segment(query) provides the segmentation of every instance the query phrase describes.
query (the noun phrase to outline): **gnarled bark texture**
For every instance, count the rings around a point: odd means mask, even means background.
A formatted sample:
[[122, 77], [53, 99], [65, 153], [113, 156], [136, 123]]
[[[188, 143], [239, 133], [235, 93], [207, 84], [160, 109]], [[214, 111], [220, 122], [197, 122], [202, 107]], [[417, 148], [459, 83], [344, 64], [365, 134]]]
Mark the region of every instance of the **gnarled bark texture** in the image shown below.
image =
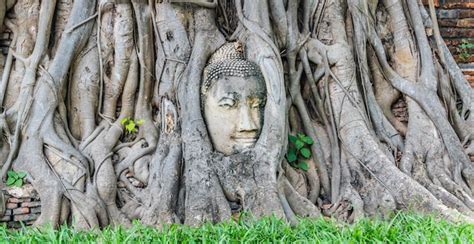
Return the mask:
[[[364, 216], [385, 216], [396, 210], [409, 210], [438, 213], [451, 220], [474, 220], [474, 165], [469, 158], [474, 152], [474, 92], [462, 75], [438, 33], [434, 12], [427, 11], [417, 0], [213, 0], [162, 1], [52, 0], [10, 0], [0, 3], [0, 30], [11, 29], [13, 37], [2, 75], [0, 90], [1, 113], [0, 117], [2, 182], [4, 188], [8, 170], [24, 171], [41, 198], [42, 208], [37, 225], [70, 223], [79, 228], [102, 227], [108, 225], [129, 225], [135, 218], [149, 225], [180, 223], [195, 225], [208, 221], [224, 221], [245, 210], [258, 217], [273, 215], [297, 222], [296, 216], [330, 216], [350, 222]], [[202, 113], [200, 91], [204, 68], [210, 56], [225, 43], [231, 41], [242, 42], [246, 58], [259, 66], [266, 84], [266, 104], [264, 109], [262, 130], [254, 147], [229, 156], [215, 152]], [[313, 139], [310, 149], [311, 155], [300, 168], [288, 161], [288, 134], [304, 133]], [[401, 99], [407, 102], [408, 123], [398, 120], [390, 108]]]

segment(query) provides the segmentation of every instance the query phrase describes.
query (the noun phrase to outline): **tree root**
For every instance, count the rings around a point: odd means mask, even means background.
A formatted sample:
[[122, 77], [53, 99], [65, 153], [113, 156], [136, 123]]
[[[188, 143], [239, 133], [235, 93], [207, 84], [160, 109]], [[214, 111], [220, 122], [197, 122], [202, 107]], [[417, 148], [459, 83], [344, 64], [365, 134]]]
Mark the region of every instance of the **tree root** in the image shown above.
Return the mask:
[[[431, 20], [421, 4], [415, 1], [382, 0], [380, 5], [375, 1], [306, 0], [230, 1], [109, 1], [57, 1], [20, 0], [12, 14], [4, 15], [14, 0], [0, 2], [0, 19], [14, 34], [0, 86], [0, 131], [6, 136], [1, 145], [3, 178], [9, 168], [27, 172], [27, 177], [42, 198], [42, 212], [35, 224], [58, 226], [65, 223], [83, 229], [113, 225], [129, 225], [132, 218], [153, 226], [177, 223], [199, 225], [205, 222], [225, 221], [245, 210], [257, 217], [272, 215], [286, 219], [295, 225], [300, 217], [328, 216], [352, 223], [365, 216], [387, 217], [396, 210], [412, 209], [425, 213], [437, 213], [450, 220], [474, 221], [474, 167], [467, 156], [474, 154], [473, 93], [439, 35], [431, 3]], [[246, 58], [259, 66], [265, 82], [267, 94], [260, 135], [254, 146], [229, 156], [214, 151], [202, 113], [201, 86], [204, 68], [210, 56], [228, 40], [241, 42]], [[307, 170], [293, 168], [285, 161], [289, 133], [304, 132], [314, 140]], [[398, 121], [390, 110], [393, 103], [402, 94], [408, 105], [408, 125]], [[123, 121], [134, 121], [135, 128], [125, 127]], [[434, 28], [434, 36], [427, 36], [425, 28]]]

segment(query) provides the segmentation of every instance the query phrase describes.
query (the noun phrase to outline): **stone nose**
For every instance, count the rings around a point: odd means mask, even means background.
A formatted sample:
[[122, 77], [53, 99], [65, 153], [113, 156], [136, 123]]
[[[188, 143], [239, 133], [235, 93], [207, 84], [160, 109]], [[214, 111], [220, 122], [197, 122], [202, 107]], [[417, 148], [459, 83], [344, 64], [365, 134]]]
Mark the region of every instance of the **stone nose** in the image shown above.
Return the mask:
[[248, 104], [243, 104], [240, 106], [239, 121], [238, 128], [238, 132], [253, 132], [257, 130], [258, 129], [257, 124], [253, 117], [251, 113], [251, 109], [249, 108]]

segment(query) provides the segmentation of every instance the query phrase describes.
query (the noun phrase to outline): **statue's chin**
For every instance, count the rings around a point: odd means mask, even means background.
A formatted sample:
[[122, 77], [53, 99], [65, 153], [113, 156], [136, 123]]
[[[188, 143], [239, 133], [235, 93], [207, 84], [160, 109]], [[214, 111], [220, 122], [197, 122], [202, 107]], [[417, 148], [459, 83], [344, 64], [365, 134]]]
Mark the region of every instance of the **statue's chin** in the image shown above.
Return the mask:
[[217, 141], [213, 141], [214, 148], [216, 151], [228, 156], [239, 153], [254, 147], [258, 139], [259, 138], [249, 137], [240, 137], [238, 138], [234, 137], [230, 137], [232, 138], [228, 138], [225, 142], [224, 144], [222, 139], [220, 145]]
[[238, 138], [234, 139], [236, 145], [241, 145], [243, 147], [247, 147], [252, 146], [256, 143], [257, 139], [255, 138]]
[[236, 141], [233, 147], [231, 148], [233, 149], [231, 153], [225, 155], [229, 155], [239, 153], [244, 151], [250, 148], [253, 148], [257, 140], [258, 139], [250, 139], [243, 141], [244, 140]]

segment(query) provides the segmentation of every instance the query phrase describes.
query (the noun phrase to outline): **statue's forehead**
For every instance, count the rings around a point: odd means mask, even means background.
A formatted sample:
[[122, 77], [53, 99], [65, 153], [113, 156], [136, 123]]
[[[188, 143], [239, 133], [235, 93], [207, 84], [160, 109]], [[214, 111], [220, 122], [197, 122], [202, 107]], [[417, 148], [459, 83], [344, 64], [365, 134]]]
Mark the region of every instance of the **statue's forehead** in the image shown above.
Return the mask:
[[241, 77], [227, 76], [229, 77], [224, 77], [217, 79], [214, 83], [211, 88], [213, 95], [218, 96], [226, 95], [230, 93], [241, 96], [247, 96], [251, 95], [260, 96], [265, 96], [266, 92], [265, 86], [264, 82], [255, 77]]

